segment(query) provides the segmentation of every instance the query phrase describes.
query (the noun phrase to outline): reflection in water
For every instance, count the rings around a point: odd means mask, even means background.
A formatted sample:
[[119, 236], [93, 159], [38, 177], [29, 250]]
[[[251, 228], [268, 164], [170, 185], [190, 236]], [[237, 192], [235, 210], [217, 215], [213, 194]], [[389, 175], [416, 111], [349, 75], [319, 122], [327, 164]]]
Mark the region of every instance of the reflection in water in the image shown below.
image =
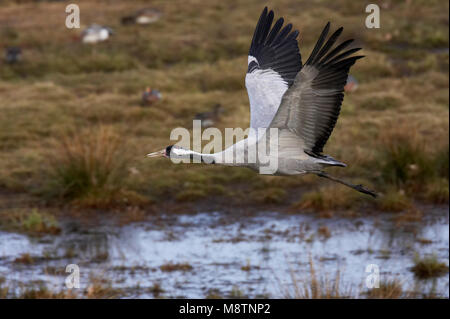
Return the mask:
[[[415, 254], [436, 254], [439, 260], [449, 260], [449, 246], [448, 210], [444, 209], [427, 216], [423, 222], [395, 224], [389, 215], [374, 217], [348, 219], [339, 218], [322, 220], [311, 216], [262, 213], [252, 216], [237, 216], [218, 213], [201, 213], [193, 215], [164, 215], [145, 222], [119, 227], [108, 225], [100, 227], [84, 227], [73, 221], [64, 222], [62, 235], [55, 237], [31, 238], [19, 234], [0, 232], [0, 275], [6, 278], [9, 285], [18, 286], [35, 282], [43, 282], [55, 290], [64, 289], [64, 269], [67, 264], [76, 262], [80, 267], [82, 288], [88, 285], [90, 275], [95, 274], [111, 280], [114, 287], [125, 288], [123, 297], [153, 298], [153, 293], [148, 289], [158, 282], [164, 290], [164, 296], [175, 297], [203, 298], [213, 290], [225, 297], [237, 288], [250, 297], [261, 296], [284, 297], [284, 291], [293, 285], [293, 272], [296, 278], [309, 278], [310, 258], [324, 276], [332, 279], [338, 271], [345, 286], [353, 287], [352, 291], [355, 297], [363, 289], [367, 275], [365, 271], [368, 264], [376, 264], [380, 267], [381, 281], [398, 278], [407, 288], [425, 292], [433, 288], [438, 295], [448, 297], [449, 279], [447, 275], [432, 281], [415, 281], [410, 269]], [[192, 270], [162, 271], [160, 266], [168, 264], [186, 263], [192, 266]], [[12, 261], [23, 253], [29, 253], [36, 261], [31, 265], [18, 265]], [[426, 245], [419, 242], [420, 238], [431, 239], [432, 243]], [[58, 269], [59, 272], [49, 273], [48, 269]]]

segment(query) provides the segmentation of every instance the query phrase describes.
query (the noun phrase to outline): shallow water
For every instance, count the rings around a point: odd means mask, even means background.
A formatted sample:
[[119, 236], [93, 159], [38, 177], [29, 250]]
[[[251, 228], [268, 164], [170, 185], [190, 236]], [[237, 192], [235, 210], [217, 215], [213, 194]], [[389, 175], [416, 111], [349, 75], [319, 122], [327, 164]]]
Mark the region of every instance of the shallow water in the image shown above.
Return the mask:
[[[155, 298], [151, 288], [158, 283], [164, 291], [159, 296], [174, 297], [203, 298], [213, 293], [222, 297], [237, 296], [284, 298], [295, 296], [296, 287], [301, 289], [310, 279], [310, 259], [314, 267], [317, 279], [332, 283], [339, 276], [341, 294], [364, 298], [367, 265], [374, 264], [379, 268], [381, 281], [396, 279], [401, 281], [404, 289], [427, 293], [431, 291], [442, 297], [449, 297], [449, 274], [433, 280], [416, 280], [410, 270], [415, 254], [435, 254], [439, 260], [448, 263], [449, 255], [449, 221], [448, 208], [436, 209], [420, 222], [403, 223], [398, 226], [392, 219], [392, 215], [384, 214], [377, 217], [318, 219], [309, 215], [290, 215], [268, 212], [250, 216], [231, 215], [217, 212], [191, 215], [165, 215], [153, 217], [146, 221], [120, 227], [112, 225], [91, 227], [69, 220], [62, 223], [62, 235], [36, 238], [14, 233], [0, 232], [0, 276], [6, 279], [6, 285], [17, 289], [44, 284], [54, 291], [65, 289], [65, 267], [69, 264], [76, 264], [80, 267], [81, 290], [86, 290], [93, 275], [109, 280], [113, 288], [123, 288], [116, 297], [133, 298]], [[160, 267], [169, 263], [187, 263], [192, 266], [191, 270], [162, 271]], [[35, 259], [32, 265], [14, 263], [14, 259], [24, 253], [28, 253]], [[429, 244], [420, 243], [423, 238], [433, 241]]]

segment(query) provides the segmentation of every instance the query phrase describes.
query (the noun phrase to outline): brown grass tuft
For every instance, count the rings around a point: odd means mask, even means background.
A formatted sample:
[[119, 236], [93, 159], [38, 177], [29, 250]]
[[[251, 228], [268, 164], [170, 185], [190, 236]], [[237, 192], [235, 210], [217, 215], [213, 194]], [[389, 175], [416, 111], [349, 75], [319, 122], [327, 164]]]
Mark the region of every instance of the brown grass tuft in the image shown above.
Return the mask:
[[334, 279], [329, 280], [326, 275], [322, 275], [318, 273], [311, 257], [309, 258], [310, 272], [306, 278], [298, 279], [293, 271], [291, 269], [291, 276], [293, 287], [293, 289], [286, 289], [285, 294], [285, 298], [306, 299], [324, 299], [347, 298], [351, 295], [351, 291], [343, 291], [340, 285], [341, 281], [340, 272], [336, 272]]
[[22, 255], [16, 258], [15, 257], [14, 263], [20, 264], [29, 265], [34, 263], [34, 260], [29, 253], [23, 253]]
[[367, 298], [372, 299], [398, 299], [402, 297], [403, 295], [403, 291], [402, 284], [397, 280], [389, 280], [391, 281], [381, 282], [380, 281], [379, 288], [373, 288], [367, 291]]
[[330, 186], [324, 187], [317, 191], [309, 192], [303, 195], [301, 200], [293, 205], [292, 208], [301, 210], [310, 209], [317, 211], [328, 211], [351, 208], [359, 200], [359, 196], [357, 192], [340, 185], [332, 185]]
[[168, 263], [161, 266], [160, 267], [161, 271], [167, 272], [180, 271], [189, 271], [193, 269], [193, 268], [190, 264], [186, 263]]
[[444, 274], [448, 273], [449, 269], [448, 265], [443, 262], [439, 262], [436, 256], [432, 255], [433, 256], [427, 256], [423, 258], [416, 256], [414, 260], [415, 265], [411, 269], [415, 276], [420, 279], [425, 279], [443, 276]]
[[73, 134], [63, 136], [56, 151], [55, 157], [51, 161], [50, 183], [46, 193], [52, 197], [70, 200], [79, 205], [93, 207], [100, 207], [127, 202], [127, 197], [125, 189], [125, 182], [128, 172], [126, 168], [127, 156], [122, 140], [118, 134], [110, 127], [101, 126], [97, 129], [86, 130]]

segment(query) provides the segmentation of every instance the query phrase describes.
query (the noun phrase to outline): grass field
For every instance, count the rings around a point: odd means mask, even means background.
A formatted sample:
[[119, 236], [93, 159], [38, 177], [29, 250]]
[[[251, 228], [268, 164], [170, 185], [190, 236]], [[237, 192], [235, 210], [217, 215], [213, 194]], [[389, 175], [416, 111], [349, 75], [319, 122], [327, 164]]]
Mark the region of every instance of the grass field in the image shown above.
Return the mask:
[[[249, 119], [248, 99], [244, 84], [248, 48], [256, 22], [265, 3], [258, 1], [208, 1], [192, 0], [152, 1], [150, 5], [163, 11], [163, 18], [148, 26], [121, 26], [120, 17], [149, 3], [144, 1], [79, 1], [82, 28], [69, 30], [65, 26], [65, 2], [3, 1], [0, 7], [0, 48], [19, 45], [23, 50], [23, 60], [16, 64], [0, 63], [0, 214], [9, 220], [13, 211], [31, 211], [32, 206], [51, 211], [63, 206], [66, 210], [111, 211], [136, 205], [146, 211], [166, 209], [166, 204], [213, 208], [220, 205], [229, 209], [249, 206], [286, 208], [294, 212], [304, 209], [324, 212], [364, 210], [409, 211], [418, 203], [447, 204], [449, 195], [449, 98], [448, 1], [379, 1], [381, 9], [381, 29], [368, 29], [364, 27], [366, 2], [348, 0], [340, 2], [284, 0], [267, 2], [269, 6], [300, 30], [300, 49], [305, 62], [324, 24], [330, 20], [333, 28], [344, 26], [343, 39], [353, 37], [365, 56], [350, 71], [359, 81], [359, 89], [345, 96], [340, 118], [324, 152], [348, 164], [348, 168], [331, 170], [335, 175], [366, 184], [383, 195], [377, 201], [312, 176], [298, 177], [278, 177], [260, 176], [244, 168], [210, 167], [203, 165], [174, 165], [168, 160], [148, 160], [144, 155], [174, 143], [169, 138], [170, 131], [178, 126], [190, 128], [195, 113], [210, 110], [218, 101], [226, 109], [217, 127], [248, 127]], [[83, 27], [95, 22], [113, 27], [115, 33], [110, 40], [94, 45], [83, 45], [78, 39]], [[159, 89], [164, 97], [159, 103], [147, 108], [140, 107], [140, 95], [147, 86]]]

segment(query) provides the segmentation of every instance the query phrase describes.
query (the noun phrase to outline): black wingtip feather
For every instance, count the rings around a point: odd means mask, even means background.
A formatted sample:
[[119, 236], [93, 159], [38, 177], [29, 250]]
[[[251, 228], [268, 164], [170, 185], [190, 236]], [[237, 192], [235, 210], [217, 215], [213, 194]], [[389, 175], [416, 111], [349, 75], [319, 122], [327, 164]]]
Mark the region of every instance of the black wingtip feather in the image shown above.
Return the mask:
[[252, 40], [252, 46], [256, 43], [258, 43], [258, 38], [262, 32], [263, 25], [267, 14], [267, 5], [263, 10], [258, 21], [257, 25], [256, 25]]
[[320, 60], [328, 51], [334, 44], [342, 32], [343, 31], [343, 27], [340, 27], [330, 36], [328, 40], [317, 55], [312, 62], [312, 64], [314, 64]]
[[292, 29], [292, 24], [289, 23], [281, 30], [275, 39], [273, 43], [274, 46], [276, 46], [280, 45], [284, 41], [286, 37]]
[[267, 39], [265, 44], [268, 45], [272, 44], [281, 28], [284, 22], [284, 20], [283, 18], [279, 18], [274, 25]]
[[259, 41], [258, 44], [264, 44], [268, 35], [274, 18], [274, 14], [272, 10], [271, 10], [266, 17], [262, 32], [260, 35]]
[[329, 31], [330, 27], [330, 22], [328, 22], [324, 28], [310, 56], [305, 64], [308, 65], [312, 64], [312, 62], [315, 58], [319, 50], [322, 46]]
[[[344, 58], [356, 52], [362, 49], [360, 48], [352, 48], [354, 49], [350, 49], [338, 55], [327, 61], [323, 62], [322, 63], [324, 67], [338, 63]], [[324, 63], [326, 64], [323, 64]]]
[[329, 59], [333, 58], [337, 53], [346, 48], [350, 44], [354, 41], [354, 39], [350, 39], [341, 43], [337, 46], [330, 52], [324, 57], [320, 63], [322, 64], [326, 63]]
[[248, 72], [252, 72], [256, 69], [271, 69], [280, 74], [290, 87], [294, 81], [296, 75], [300, 70], [302, 66], [301, 57], [296, 39], [299, 33], [297, 30], [291, 32], [292, 28], [292, 24], [288, 24], [283, 27], [284, 19], [282, 18], [278, 19], [273, 26], [274, 14], [272, 10], [269, 11], [265, 6], [259, 19], [254, 32], [249, 52], [249, 55], [255, 57], [258, 62], [251, 67]]

